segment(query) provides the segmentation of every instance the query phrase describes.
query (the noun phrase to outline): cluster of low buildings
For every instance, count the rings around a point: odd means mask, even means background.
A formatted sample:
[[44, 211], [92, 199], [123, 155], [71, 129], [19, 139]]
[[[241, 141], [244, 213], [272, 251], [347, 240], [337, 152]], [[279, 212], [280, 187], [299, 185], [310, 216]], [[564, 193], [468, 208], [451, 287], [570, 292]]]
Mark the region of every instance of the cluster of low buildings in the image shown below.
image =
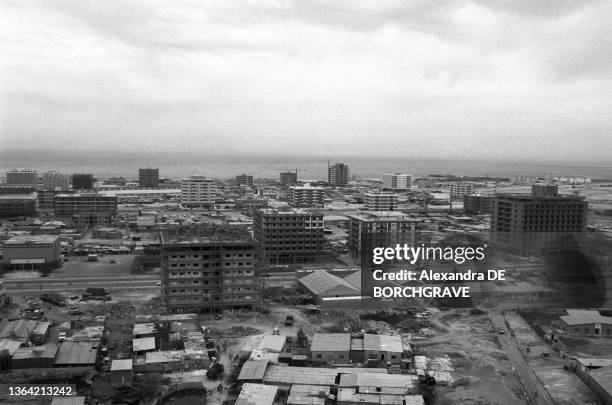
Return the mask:
[[[238, 380], [242, 388], [236, 404], [245, 404], [271, 405], [280, 399], [288, 405], [337, 404], [345, 405], [358, 404], [424, 404], [418, 371], [411, 366], [412, 356], [410, 344], [399, 336], [381, 334], [315, 333], [307, 348], [297, 347], [286, 337], [281, 335], [264, 336], [259, 345], [249, 353], [249, 358], [242, 365]], [[257, 402], [251, 402], [257, 397]]]

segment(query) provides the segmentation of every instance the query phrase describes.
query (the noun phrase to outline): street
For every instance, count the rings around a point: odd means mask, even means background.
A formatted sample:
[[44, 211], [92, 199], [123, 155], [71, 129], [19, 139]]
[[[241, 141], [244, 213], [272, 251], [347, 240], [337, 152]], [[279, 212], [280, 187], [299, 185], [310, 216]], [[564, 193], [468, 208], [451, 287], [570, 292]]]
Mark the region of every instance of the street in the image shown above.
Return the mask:
[[[549, 405], [554, 403], [545, 389], [536, 377], [534, 372], [528, 365], [518, 347], [516, 342], [508, 330], [505, 334], [497, 334], [498, 339], [501, 346], [518, 375], [524, 387], [529, 398], [529, 403], [539, 405]], [[490, 313], [489, 319], [495, 331], [501, 328], [507, 329], [503, 316], [496, 313]]]
[[146, 289], [157, 288], [156, 284], [160, 281], [158, 276], [143, 275], [141, 276], [101, 277], [73, 278], [41, 278], [19, 279], [4, 279], [3, 285], [8, 291], [24, 293], [31, 292], [45, 292], [56, 291], [54, 292], [84, 290], [90, 287], [101, 287], [108, 290], [127, 289]]

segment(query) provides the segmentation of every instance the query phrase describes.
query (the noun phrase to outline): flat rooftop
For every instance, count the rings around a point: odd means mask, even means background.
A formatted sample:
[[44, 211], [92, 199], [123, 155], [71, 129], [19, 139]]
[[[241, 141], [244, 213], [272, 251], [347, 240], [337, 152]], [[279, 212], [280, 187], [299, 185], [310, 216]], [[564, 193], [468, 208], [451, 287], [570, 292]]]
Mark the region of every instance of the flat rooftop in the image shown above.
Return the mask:
[[54, 243], [58, 240], [59, 236], [57, 235], [21, 235], [19, 236], [15, 236], [3, 242], [4, 245], [17, 244], [25, 244], [32, 243], [30, 244], [43, 243]]
[[35, 192], [30, 194], [10, 194], [0, 195], [0, 200], [36, 200], [37, 196], [36, 198]]
[[262, 213], [268, 215], [279, 215], [283, 216], [304, 215], [321, 215], [314, 212], [310, 209], [304, 208], [295, 208], [287, 210], [281, 210], [270, 208], [266, 208], [258, 210]]
[[397, 211], [360, 211], [359, 213], [355, 214], [348, 215], [349, 218], [353, 218], [358, 220], [367, 222], [386, 221], [395, 221], [399, 220], [414, 221], [418, 221], [418, 219], [411, 217], [407, 214]]

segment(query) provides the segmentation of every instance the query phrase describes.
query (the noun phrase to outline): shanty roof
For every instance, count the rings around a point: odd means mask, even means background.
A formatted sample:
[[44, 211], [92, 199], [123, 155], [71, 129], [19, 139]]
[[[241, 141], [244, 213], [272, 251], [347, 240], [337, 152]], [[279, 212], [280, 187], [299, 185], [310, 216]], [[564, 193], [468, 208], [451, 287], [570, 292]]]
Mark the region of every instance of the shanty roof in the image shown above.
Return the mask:
[[265, 335], [255, 350], [274, 352], [281, 352], [285, 348], [286, 342], [286, 336], [282, 335]]
[[165, 363], [180, 361], [185, 357], [185, 352], [181, 350], [177, 351], [161, 351], [147, 352], [145, 355], [145, 360], [146, 364]]
[[612, 325], [612, 317], [602, 316], [599, 312], [595, 310], [573, 309], [568, 309], [565, 311], [569, 314], [559, 318], [564, 321], [568, 325], [576, 325], [598, 323], [607, 324]]
[[132, 370], [133, 366], [133, 361], [130, 359], [119, 359], [117, 360], [113, 360], [111, 364], [111, 372], [113, 371]]
[[157, 332], [156, 328], [154, 323], [143, 323], [141, 324], [134, 324], [133, 333], [134, 336], [149, 334], [153, 334]]
[[287, 400], [287, 405], [324, 405], [326, 399], [330, 392], [330, 387], [310, 385], [295, 384], [291, 388], [289, 396]]
[[154, 350], [156, 347], [155, 338], [153, 337], [147, 337], [143, 338], [133, 339], [133, 351], [136, 352], [150, 350]]
[[359, 373], [355, 374], [341, 374], [339, 387], [360, 387], [360, 392], [365, 393], [369, 391], [378, 392], [389, 392], [389, 389], [396, 389], [403, 394], [408, 394], [416, 392], [418, 381], [418, 377], [414, 375], [396, 374], [364, 373]]
[[339, 295], [344, 296], [357, 295], [361, 294], [360, 290], [355, 286], [344, 279], [324, 271], [319, 270], [312, 273], [298, 280], [298, 281], [314, 295], [323, 295], [326, 293], [331, 294], [333, 289], [333, 295]]
[[0, 333], [0, 338], [11, 338], [28, 339], [30, 333], [39, 333], [43, 329], [48, 328], [51, 324], [48, 322], [40, 322], [35, 320], [19, 319], [10, 322], [4, 327]]
[[268, 360], [248, 360], [243, 364], [242, 368], [238, 377], [238, 381], [246, 380], [249, 381], [263, 381], [265, 373], [269, 363]]
[[55, 362], [56, 365], [87, 365], [94, 364], [97, 356], [97, 348], [94, 342], [81, 341], [79, 342], [63, 341], [59, 348]]
[[85, 403], [85, 397], [83, 396], [69, 396], [65, 397], [53, 397], [51, 404], [52, 405], [84, 405]]
[[341, 351], [346, 352], [350, 351], [351, 345], [351, 335], [348, 333], [316, 333], [313, 337], [311, 347], [311, 352], [332, 352]]
[[364, 337], [364, 351], [377, 351], [388, 352], [403, 353], [403, 346], [402, 341], [400, 336], [387, 335], [365, 334]]
[[23, 343], [19, 341], [10, 340], [6, 339], [2, 339], [1, 341], [0, 339], [0, 353], [5, 350], [8, 352], [9, 356], [13, 356], [14, 354], [21, 345]]
[[612, 393], [612, 366], [607, 366], [594, 370], [590, 371], [590, 378], [596, 381], [602, 389], [606, 391], [610, 396]]
[[334, 385], [337, 374], [336, 369], [326, 368], [304, 367], [292, 367], [272, 365], [267, 368], [264, 378], [264, 383], [278, 385], [287, 385], [300, 384], [315, 385], [330, 386]]
[[58, 346], [55, 344], [47, 344], [43, 346], [24, 347], [18, 348], [13, 356], [13, 360], [22, 359], [42, 358], [51, 359], [55, 359], [56, 355], [58, 351]]
[[234, 405], [273, 405], [275, 401], [278, 391], [278, 387], [270, 385], [257, 384], [249, 383], [245, 383]]

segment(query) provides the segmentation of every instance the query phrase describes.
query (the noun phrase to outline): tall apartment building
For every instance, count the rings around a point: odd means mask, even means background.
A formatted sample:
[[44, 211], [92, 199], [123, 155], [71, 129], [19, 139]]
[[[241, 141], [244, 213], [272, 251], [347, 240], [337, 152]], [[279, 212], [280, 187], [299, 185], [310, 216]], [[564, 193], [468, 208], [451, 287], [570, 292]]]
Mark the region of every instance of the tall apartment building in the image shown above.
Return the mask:
[[162, 238], [162, 256], [161, 264], [163, 285], [162, 290], [162, 297], [168, 312], [216, 312], [228, 309], [251, 309], [261, 301], [261, 286], [257, 275], [258, 259], [256, 242], [251, 239], [235, 239], [211, 237], [207, 238], [172, 239]]
[[235, 178], [236, 184], [240, 186], [241, 185], [251, 186], [252, 187], [254, 183], [253, 178], [253, 176], [244, 174], [240, 174], [242, 175], [237, 175]]
[[407, 174], [394, 173], [396, 174], [383, 174], [383, 186], [385, 189], [396, 190], [406, 190], [411, 188], [411, 176]]
[[348, 185], [349, 177], [349, 170], [348, 166], [343, 163], [335, 163], [334, 165], [330, 165], [328, 161], [328, 182], [330, 186], [335, 187], [345, 187]]
[[89, 226], [93, 225], [108, 226], [114, 225], [117, 209], [117, 197], [93, 193], [77, 193], [73, 194], [57, 194], [54, 198], [54, 213], [57, 218], [71, 221], [75, 226]]
[[209, 179], [204, 176], [197, 175], [193, 175], [188, 178], [181, 181], [181, 204], [185, 207], [191, 208], [198, 207], [203, 207], [208, 208], [213, 206], [218, 192], [217, 186], [213, 179]]
[[65, 174], [54, 171], [48, 171], [43, 173], [42, 177], [43, 181], [43, 186], [45, 190], [52, 190], [63, 191], [68, 190], [69, 186], [68, 176], [65, 175]]
[[157, 188], [159, 185], [159, 168], [139, 168], [139, 186], [142, 188]]
[[531, 194], [498, 194], [492, 199], [490, 228], [492, 239], [503, 244], [512, 249], [524, 253], [537, 252], [543, 249], [555, 249], [562, 248], [567, 238], [567, 234], [582, 232], [586, 229], [588, 214], [588, 203], [582, 196], [563, 196], [558, 194], [556, 186], [552, 185], [533, 185]]
[[451, 200], [463, 200], [464, 195], [472, 194], [474, 186], [473, 183], [462, 182], [459, 182], [451, 184], [450, 189], [450, 196]]
[[36, 207], [37, 197], [35, 192], [30, 194], [18, 194], [12, 195], [10, 194], [0, 195], [0, 218], [34, 217], [36, 216]]
[[396, 211], [398, 204], [398, 198], [397, 194], [391, 192], [373, 191], [366, 192], [364, 198], [367, 211]]
[[37, 171], [33, 169], [21, 168], [15, 168], [7, 172], [7, 184], [12, 185], [34, 185], [37, 183], [38, 177]]
[[259, 250], [262, 255], [263, 262], [267, 264], [280, 264], [310, 262], [315, 261], [322, 251], [324, 244], [324, 226], [323, 215], [300, 209], [294, 209], [290, 211], [280, 211], [272, 209], [263, 209], [255, 212], [254, 227], [254, 234], [259, 246]]
[[75, 190], [92, 190], [94, 181], [92, 174], [77, 173], [72, 175], [72, 188]]
[[491, 205], [492, 197], [479, 194], [469, 194], [464, 196], [463, 200], [464, 204], [464, 208], [463, 209], [466, 214], [472, 214], [476, 215], [483, 214], [489, 214], [491, 211]]
[[297, 169], [296, 172], [281, 172], [280, 175], [280, 182], [281, 186], [293, 185], [298, 183]]
[[373, 247], [394, 247], [396, 243], [413, 245], [416, 240], [418, 228], [418, 220], [400, 212], [392, 211], [361, 211], [360, 213], [348, 216], [348, 241], [347, 245], [349, 254], [360, 263], [366, 261], [371, 263], [371, 255]]
[[315, 187], [307, 185], [302, 186], [296, 186], [290, 187], [288, 193], [289, 201], [289, 205], [293, 207], [314, 208], [324, 208], [325, 190], [323, 187]]

